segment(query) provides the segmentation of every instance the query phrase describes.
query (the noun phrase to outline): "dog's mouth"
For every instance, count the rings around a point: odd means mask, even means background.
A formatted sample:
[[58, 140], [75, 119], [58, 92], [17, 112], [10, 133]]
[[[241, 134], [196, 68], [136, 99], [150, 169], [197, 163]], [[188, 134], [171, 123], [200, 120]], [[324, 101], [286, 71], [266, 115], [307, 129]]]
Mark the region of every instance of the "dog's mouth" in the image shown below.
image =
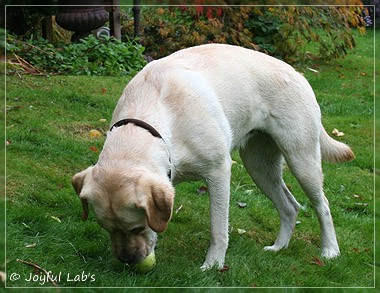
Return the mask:
[[155, 238], [151, 239], [146, 239], [143, 237], [128, 237], [127, 239], [122, 237], [117, 237], [121, 235], [111, 235], [111, 239], [112, 251], [115, 257], [121, 262], [125, 264], [134, 264], [139, 262], [145, 259], [150, 253], [154, 252], [156, 244]]
[[123, 255], [125, 254], [119, 255], [117, 255], [118, 260], [125, 264], [133, 264], [137, 263], [145, 258], [141, 253], [136, 253], [138, 254], [129, 254]]
[[131, 265], [135, 264], [143, 260], [150, 254], [153, 252], [154, 254], [154, 249], [153, 249], [149, 251], [140, 251], [139, 249], [135, 249], [135, 251], [127, 251], [115, 252], [114, 250], [114, 254], [120, 262]]

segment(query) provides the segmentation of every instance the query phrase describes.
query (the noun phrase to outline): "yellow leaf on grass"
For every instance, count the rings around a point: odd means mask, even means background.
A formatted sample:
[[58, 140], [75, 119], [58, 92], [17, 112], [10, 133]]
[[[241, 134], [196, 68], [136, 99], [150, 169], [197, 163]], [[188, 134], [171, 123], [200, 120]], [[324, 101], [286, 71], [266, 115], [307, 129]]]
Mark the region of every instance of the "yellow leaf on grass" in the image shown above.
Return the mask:
[[237, 229], [239, 235], [245, 234], [246, 232], [246, 230], [242, 229]]
[[89, 132], [89, 136], [92, 138], [98, 138], [102, 136], [102, 133], [99, 131], [95, 129], [91, 129]]
[[60, 223], [61, 223], [61, 220], [59, 218], [54, 216], [50, 216], [52, 219]]
[[332, 134], [334, 134], [336, 136], [340, 137], [346, 135], [344, 133], [340, 131], [335, 128], [334, 130], [333, 128]]

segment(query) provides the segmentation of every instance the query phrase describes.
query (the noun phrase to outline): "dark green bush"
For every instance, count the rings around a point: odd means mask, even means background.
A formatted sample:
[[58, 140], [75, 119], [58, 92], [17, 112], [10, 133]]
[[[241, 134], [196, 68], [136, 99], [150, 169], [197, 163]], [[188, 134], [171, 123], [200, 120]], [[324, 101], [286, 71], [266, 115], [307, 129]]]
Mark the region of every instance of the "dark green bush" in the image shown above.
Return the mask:
[[[348, 50], [355, 46], [355, 41], [351, 29], [353, 27], [357, 27], [361, 32], [365, 32], [365, 25], [361, 17], [361, 7], [313, 7], [305, 6], [303, 7], [258, 7], [253, 9], [249, 12], [250, 16], [245, 25], [253, 35], [253, 42], [259, 45], [260, 49], [272, 55], [276, 56], [289, 62], [302, 61], [306, 58], [312, 57], [324, 60], [329, 60], [341, 57], [346, 55]], [[306, 50], [306, 47], [313, 48], [311, 51]]]
[[146, 63], [142, 55], [144, 47], [135, 42], [122, 42], [114, 38], [108, 38], [100, 40], [91, 35], [77, 43], [73, 43], [59, 47], [49, 43], [43, 39], [23, 41], [17, 39], [12, 36], [8, 36], [7, 40], [8, 74], [24, 72], [36, 74], [61, 74], [84, 75], [133, 75], [139, 71]]
[[[155, 59], [166, 56], [177, 50], [197, 45], [208, 43], [226, 43], [253, 48], [252, 36], [248, 29], [243, 25], [249, 16], [246, 12], [249, 8], [245, 7], [224, 7], [184, 6], [172, 6], [170, 7], [143, 7], [141, 11], [141, 43], [146, 49], [146, 53]], [[133, 32], [133, 19], [123, 25], [125, 33], [132, 37], [131, 32]]]
[[[302, 61], [312, 58], [327, 60], [344, 56], [348, 50], [354, 47], [355, 43], [351, 29], [358, 28], [361, 32], [365, 31], [365, 25], [361, 17], [362, 8], [358, 6], [335, 7], [331, 6], [322, 7], [302, 6], [273, 6], [187, 6], [175, 7], [144, 7], [141, 11], [141, 42], [146, 48], [146, 53], [155, 58], [163, 57], [179, 49], [206, 43], [226, 43], [256, 49], [290, 62]], [[132, 32], [133, 22], [125, 23], [125, 33]], [[308, 50], [309, 46], [314, 50]]]

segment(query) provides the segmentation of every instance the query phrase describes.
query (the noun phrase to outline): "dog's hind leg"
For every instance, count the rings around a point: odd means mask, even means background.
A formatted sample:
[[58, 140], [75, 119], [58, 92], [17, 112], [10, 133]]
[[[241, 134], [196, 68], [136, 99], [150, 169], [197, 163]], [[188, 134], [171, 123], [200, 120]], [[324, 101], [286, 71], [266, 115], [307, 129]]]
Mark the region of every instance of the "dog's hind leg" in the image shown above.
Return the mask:
[[329, 203], [323, 192], [323, 178], [321, 162], [320, 145], [318, 141], [306, 137], [301, 141], [297, 141], [297, 151], [284, 151], [284, 155], [291, 171], [298, 181], [311, 202], [316, 212], [320, 225], [322, 236], [322, 257], [331, 258], [338, 256], [340, 253], [337, 241], [332, 217], [330, 212]]
[[281, 223], [279, 233], [273, 246], [264, 247], [265, 250], [277, 251], [288, 246], [291, 237], [295, 227], [296, 219], [300, 205], [289, 191], [282, 178], [282, 155], [277, 145], [269, 135], [263, 132], [256, 132], [248, 141], [246, 145], [240, 149], [240, 155], [243, 161], [245, 167], [253, 180], [263, 193], [273, 202], [279, 213]]

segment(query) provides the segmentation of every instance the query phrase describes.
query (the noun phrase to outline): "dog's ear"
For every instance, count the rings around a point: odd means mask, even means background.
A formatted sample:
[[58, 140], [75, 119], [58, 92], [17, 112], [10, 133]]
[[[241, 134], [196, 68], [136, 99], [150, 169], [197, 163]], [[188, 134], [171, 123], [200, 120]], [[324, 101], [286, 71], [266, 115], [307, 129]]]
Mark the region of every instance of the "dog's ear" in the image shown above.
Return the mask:
[[86, 177], [91, 171], [93, 167], [90, 167], [80, 172], [73, 176], [72, 180], [72, 184], [75, 190], [81, 201], [82, 205], [83, 212], [82, 216], [82, 220], [85, 221], [87, 220], [89, 211], [88, 203], [87, 199], [82, 196], [81, 194], [84, 184], [85, 179]]
[[152, 174], [143, 174], [137, 182], [137, 192], [138, 200], [136, 204], [137, 207], [145, 210], [149, 227], [154, 231], [160, 233], [165, 230], [172, 214], [174, 199], [174, 189], [168, 180], [167, 182], [166, 180]]

